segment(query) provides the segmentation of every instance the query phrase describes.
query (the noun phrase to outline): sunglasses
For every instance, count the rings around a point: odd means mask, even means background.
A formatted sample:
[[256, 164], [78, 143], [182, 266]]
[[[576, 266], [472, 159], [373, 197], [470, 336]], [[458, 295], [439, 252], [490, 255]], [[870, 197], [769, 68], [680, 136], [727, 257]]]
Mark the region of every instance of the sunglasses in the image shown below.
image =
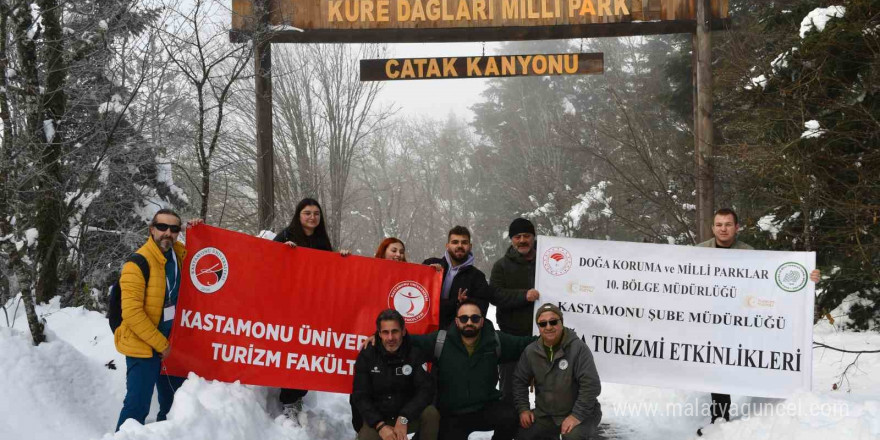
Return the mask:
[[482, 319], [482, 316], [477, 314], [472, 314], [474, 315], [462, 315], [457, 317], [457, 318], [461, 324], [467, 324], [468, 320], [472, 321], [474, 324], [478, 324]]
[[546, 327], [549, 323], [550, 326], [556, 326], [560, 321], [557, 319], [554, 319], [546, 321], [541, 321], [537, 322], [537, 325], [542, 328]]
[[158, 230], [162, 232], [166, 232], [164, 231], [171, 229], [169, 230], [173, 233], [178, 233], [182, 230], [180, 225], [171, 225], [163, 223], [154, 223], [152, 226]]

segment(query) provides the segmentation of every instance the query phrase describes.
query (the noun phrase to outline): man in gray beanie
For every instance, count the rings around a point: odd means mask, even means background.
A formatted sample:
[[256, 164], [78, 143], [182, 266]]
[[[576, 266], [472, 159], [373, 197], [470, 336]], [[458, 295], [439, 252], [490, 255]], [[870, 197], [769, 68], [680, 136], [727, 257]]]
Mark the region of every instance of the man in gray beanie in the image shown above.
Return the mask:
[[[601, 391], [601, 383], [590, 350], [571, 328], [564, 327], [562, 311], [555, 305], [547, 303], [538, 308], [535, 318], [540, 332], [540, 338], [527, 346], [518, 362], [514, 377], [514, 403], [519, 414], [520, 428], [517, 440], [557, 439], [561, 433], [563, 440], [588, 439], [595, 433], [602, 416], [600, 405], [597, 398]], [[529, 385], [533, 379], [535, 387], [535, 410], [530, 409], [529, 394]]]
[[[523, 218], [517, 218], [510, 224], [508, 234], [511, 243], [504, 256], [494, 263], [490, 277], [490, 285], [495, 292], [496, 320], [502, 332], [518, 336], [530, 336], [532, 332], [532, 322], [534, 302], [540, 298], [539, 292], [534, 287], [536, 243], [535, 228], [531, 221]], [[500, 366], [502, 392], [504, 401], [513, 404], [512, 383], [516, 363], [507, 363]]]

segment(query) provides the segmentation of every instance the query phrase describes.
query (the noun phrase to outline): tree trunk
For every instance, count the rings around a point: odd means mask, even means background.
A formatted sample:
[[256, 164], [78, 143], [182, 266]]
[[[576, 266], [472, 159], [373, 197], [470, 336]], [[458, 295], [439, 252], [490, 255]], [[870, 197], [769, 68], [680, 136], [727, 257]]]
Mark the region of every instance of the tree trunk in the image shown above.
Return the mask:
[[207, 219], [208, 209], [209, 205], [210, 183], [211, 173], [209, 164], [202, 164], [202, 177], [201, 192], [202, 198], [201, 197], [200, 217], [198, 218]]
[[65, 216], [63, 203], [64, 193], [61, 162], [63, 138], [62, 122], [66, 107], [65, 89], [67, 72], [63, 57], [64, 50], [60, 20], [61, 9], [56, 0], [42, 0], [38, 3], [42, 12], [46, 60], [45, 93], [42, 98], [42, 125], [44, 142], [40, 156], [43, 172], [39, 179], [40, 184], [37, 211], [36, 225], [40, 236], [37, 249], [37, 259], [39, 270], [39, 275], [36, 286], [36, 302], [41, 303], [47, 301], [57, 295], [59, 258], [62, 245], [62, 227]]
[[[263, 230], [273, 230], [275, 217], [274, 207], [275, 203], [274, 190], [274, 156], [273, 133], [272, 82], [272, 46], [270, 42], [256, 40], [254, 43], [255, 93], [256, 104], [257, 180], [258, 208], [259, 228]], [[264, 27], [268, 22], [268, 7], [264, 6], [260, 21]]]
[[18, 286], [19, 286], [25, 308], [27, 320], [32, 337], [33, 342], [35, 346], [46, 341], [44, 330], [44, 326], [37, 314], [33, 295], [32, 294], [33, 280], [31, 268], [26, 262], [22, 261], [22, 255], [27, 255], [28, 248], [26, 247], [18, 251], [13, 251], [10, 260], [10, 266], [13, 271], [13, 276], [16, 277]]
[[695, 125], [696, 198], [698, 242], [706, 240], [712, 237], [711, 223], [713, 219], [714, 207], [714, 174], [713, 161], [714, 129], [712, 124], [713, 102], [712, 90], [711, 35], [709, 24], [711, 17], [711, 8], [707, 0], [697, 0], [697, 25], [693, 40], [695, 83]]
[[[8, 88], [8, 76], [4, 74], [0, 80], [1, 87], [0, 92], [0, 119], [3, 125], [2, 139], [0, 139], [0, 237], [5, 237], [12, 232], [8, 219], [11, 211], [10, 202], [10, 192], [9, 187], [10, 175], [13, 170], [12, 163], [11, 149], [13, 139], [12, 122], [10, 115], [9, 105], [7, 92]], [[7, 47], [8, 37], [8, 8], [5, 2], [0, 2], [0, 42], [0, 72], [6, 72], [8, 65]], [[10, 296], [10, 289], [7, 268], [0, 268], [0, 303], [4, 303]]]
[[[2, 139], [0, 139], [0, 236], [7, 236], [11, 231], [11, 226], [8, 221], [10, 211], [9, 198], [9, 186], [10, 174], [13, 170], [11, 163], [11, 147], [13, 139], [13, 135], [7, 91], [8, 87], [8, 80], [7, 75], [3, 74], [0, 84], [0, 119], [3, 125]], [[8, 39], [8, 8], [3, 1], [0, 5], [0, 40], [0, 72], [6, 72], [8, 67], [7, 45]], [[0, 288], [0, 295], [8, 288], [5, 282]]]

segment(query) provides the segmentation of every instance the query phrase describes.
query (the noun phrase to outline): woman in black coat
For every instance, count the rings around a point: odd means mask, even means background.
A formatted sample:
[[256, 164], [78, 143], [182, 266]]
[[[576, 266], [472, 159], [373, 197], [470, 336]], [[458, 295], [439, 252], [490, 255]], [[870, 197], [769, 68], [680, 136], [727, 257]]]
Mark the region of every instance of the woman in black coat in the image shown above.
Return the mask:
[[[277, 234], [273, 241], [281, 242], [293, 247], [300, 246], [312, 249], [328, 251], [333, 251], [323, 218], [323, 211], [317, 200], [310, 198], [305, 198], [298, 203], [293, 217], [289, 225]], [[282, 388], [279, 398], [283, 408], [283, 414], [292, 419], [302, 408], [302, 400], [308, 390], [290, 389]], [[342, 255], [348, 255], [347, 251], [342, 251]]]
[[274, 241], [286, 243], [290, 246], [300, 246], [313, 249], [329, 251], [333, 250], [327, 233], [323, 216], [323, 211], [317, 200], [310, 198], [305, 198], [298, 203], [293, 217], [289, 225], [277, 234]]

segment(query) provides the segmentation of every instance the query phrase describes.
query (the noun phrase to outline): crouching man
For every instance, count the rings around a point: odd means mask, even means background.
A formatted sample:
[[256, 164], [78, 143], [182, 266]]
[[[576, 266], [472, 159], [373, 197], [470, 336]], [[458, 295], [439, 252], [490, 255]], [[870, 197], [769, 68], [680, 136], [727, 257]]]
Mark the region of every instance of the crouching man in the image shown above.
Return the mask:
[[387, 309], [378, 315], [376, 323], [378, 337], [381, 343], [368, 346], [361, 351], [356, 360], [353, 389], [350, 399], [352, 410], [352, 422], [359, 440], [406, 440], [408, 433], [418, 432], [420, 440], [437, 440], [440, 414], [432, 404], [435, 394], [434, 380], [422, 365], [428, 360], [417, 348], [411, 346], [402, 315], [394, 309]]
[[[537, 309], [536, 319], [541, 337], [527, 347], [519, 361], [514, 375], [513, 394], [520, 421], [519, 440], [557, 439], [561, 433], [563, 440], [588, 439], [593, 436], [601, 419], [601, 409], [597, 398], [601, 391], [601, 384], [590, 350], [572, 329], [564, 327], [561, 310], [548, 302]], [[533, 379], [535, 388], [535, 409], [531, 411], [529, 399], [529, 386]]]

